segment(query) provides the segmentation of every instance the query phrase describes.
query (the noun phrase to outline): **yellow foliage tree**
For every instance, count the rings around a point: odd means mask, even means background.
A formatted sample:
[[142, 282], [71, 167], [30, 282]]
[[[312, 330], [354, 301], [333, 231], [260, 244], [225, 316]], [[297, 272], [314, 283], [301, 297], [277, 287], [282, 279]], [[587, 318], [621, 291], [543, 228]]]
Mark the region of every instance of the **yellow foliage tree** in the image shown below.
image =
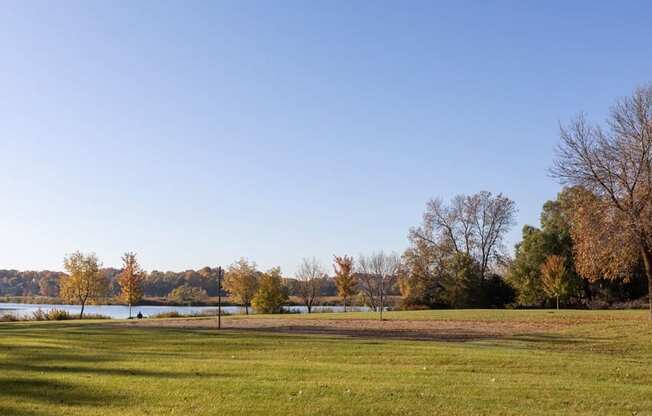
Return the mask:
[[288, 296], [287, 292], [283, 286], [283, 282], [280, 267], [276, 267], [264, 273], [261, 276], [258, 283], [258, 289], [252, 301], [252, 305], [259, 313], [281, 313], [283, 304], [288, 301]]
[[68, 274], [60, 279], [60, 293], [63, 299], [71, 303], [81, 305], [80, 318], [83, 318], [84, 308], [87, 303], [94, 303], [106, 295], [108, 288], [108, 281], [100, 271], [100, 265], [97, 256], [93, 253], [85, 255], [78, 251], [64, 258], [64, 267]]
[[568, 295], [570, 287], [568, 271], [567, 270], [564, 257], [557, 255], [550, 255], [545, 260], [541, 267], [543, 289], [548, 296], [556, 299], [556, 306], [559, 311], [559, 299]]
[[128, 304], [129, 310], [129, 318], [132, 318], [132, 306], [141, 300], [143, 296], [143, 290], [142, 286], [145, 275], [136, 258], [136, 254], [132, 252], [128, 252], [122, 256], [123, 266], [123, 271], [118, 275], [118, 280], [121, 290], [120, 298], [123, 302]]
[[246, 259], [242, 258], [229, 267], [224, 280], [224, 286], [234, 300], [244, 306], [247, 315], [249, 311], [249, 307], [258, 289], [258, 280], [255, 262], [248, 262]]

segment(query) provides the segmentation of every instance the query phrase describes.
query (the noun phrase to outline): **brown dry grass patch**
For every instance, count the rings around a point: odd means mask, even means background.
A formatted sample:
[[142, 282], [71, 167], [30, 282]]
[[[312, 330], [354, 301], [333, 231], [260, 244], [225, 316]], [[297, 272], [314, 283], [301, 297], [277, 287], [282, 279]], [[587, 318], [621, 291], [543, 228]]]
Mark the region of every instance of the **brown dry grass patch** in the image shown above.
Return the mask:
[[[354, 337], [417, 340], [462, 341], [505, 338], [517, 335], [541, 334], [562, 329], [573, 324], [569, 322], [553, 321], [521, 321], [517, 320], [497, 321], [467, 320], [389, 320], [383, 321], [367, 319], [297, 319], [293, 318], [273, 319], [258, 318], [252, 316], [247, 318], [237, 317], [222, 317], [222, 330], [257, 331], [272, 333], [328, 335]], [[143, 327], [175, 328], [186, 329], [217, 329], [217, 318], [175, 318], [173, 319], [154, 319], [116, 324]]]

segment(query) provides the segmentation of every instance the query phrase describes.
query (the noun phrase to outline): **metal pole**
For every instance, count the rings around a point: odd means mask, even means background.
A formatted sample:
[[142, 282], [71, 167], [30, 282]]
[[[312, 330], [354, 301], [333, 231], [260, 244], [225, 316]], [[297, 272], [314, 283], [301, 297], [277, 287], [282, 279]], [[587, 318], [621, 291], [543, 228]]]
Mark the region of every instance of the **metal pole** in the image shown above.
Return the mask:
[[218, 329], [221, 329], [221, 292], [222, 288], [221, 283], [223, 271], [222, 267], [220, 266], [217, 271], [218, 275]]

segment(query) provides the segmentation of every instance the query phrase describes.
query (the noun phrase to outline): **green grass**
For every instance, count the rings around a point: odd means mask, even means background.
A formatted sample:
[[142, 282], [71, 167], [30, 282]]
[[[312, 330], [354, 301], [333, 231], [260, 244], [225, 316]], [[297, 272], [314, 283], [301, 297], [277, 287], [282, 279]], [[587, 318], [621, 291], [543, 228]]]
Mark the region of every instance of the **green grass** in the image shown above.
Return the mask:
[[[387, 319], [523, 320], [569, 320], [577, 325], [544, 334], [466, 342], [409, 341], [310, 335], [287, 335], [246, 332], [117, 327], [105, 322], [0, 323], [0, 415], [214, 415], [239, 414], [284, 415], [310, 414], [341, 415], [391, 414], [400, 415], [541, 415], [652, 414], [652, 324], [643, 319], [644, 311], [601, 312], [486, 311], [424, 311], [387, 313]], [[377, 316], [372, 314], [316, 314], [311, 319], [354, 319]]]
[[[547, 320], [618, 320], [641, 319], [647, 316], [647, 310], [578, 310], [568, 309], [564, 310], [536, 309], [521, 309], [517, 310], [501, 309], [457, 309], [447, 310], [436, 310], [392, 311], [383, 313], [383, 318], [387, 320], [464, 320], [493, 321], [516, 320], [532, 320], [536, 321]], [[257, 315], [256, 318], [273, 319], [322, 319], [379, 319], [379, 312], [350, 312], [346, 313], [328, 313]], [[234, 315], [233, 318], [248, 319], [247, 315]]]

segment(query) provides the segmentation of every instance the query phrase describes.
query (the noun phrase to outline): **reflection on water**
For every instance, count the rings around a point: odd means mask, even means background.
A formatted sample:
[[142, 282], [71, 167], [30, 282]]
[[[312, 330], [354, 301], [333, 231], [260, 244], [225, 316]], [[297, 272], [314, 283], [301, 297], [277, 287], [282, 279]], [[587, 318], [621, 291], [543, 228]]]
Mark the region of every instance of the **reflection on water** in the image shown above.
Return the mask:
[[[213, 306], [132, 306], [132, 316], [136, 316], [139, 312], [148, 317], [163, 313], [172, 312], [177, 312], [183, 315], [189, 315], [210, 314], [217, 313], [217, 307]], [[14, 303], [0, 303], [0, 314], [11, 313], [20, 316], [31, 316], [33, 312], [39, 309], [46, 311], [53, 309], [65, 310], [74, 315], [80, 313], [81, 307], [77, 305], [26, 304]], [[115, 319], [124, 319], [129, 317], [129, 307], [120, 305], [86, 305], [84, 312], [86, 314], [98, 314], [108, 316]], [[327, 311], [330, 312], [343, 312], [343, 307], [339, 306], [314, 306], [312, 311], [317, 312]], [[244, 308], [236, 306], [223, 306], [222, 311], [229, 314], [245, 314]], [[307, 308], [303, 306], [287, 306], [283, 309], [297, 313], [307, 313]], [[361, 307], [347, 307], [347, 310], [365, 311], [369, 308]]]

